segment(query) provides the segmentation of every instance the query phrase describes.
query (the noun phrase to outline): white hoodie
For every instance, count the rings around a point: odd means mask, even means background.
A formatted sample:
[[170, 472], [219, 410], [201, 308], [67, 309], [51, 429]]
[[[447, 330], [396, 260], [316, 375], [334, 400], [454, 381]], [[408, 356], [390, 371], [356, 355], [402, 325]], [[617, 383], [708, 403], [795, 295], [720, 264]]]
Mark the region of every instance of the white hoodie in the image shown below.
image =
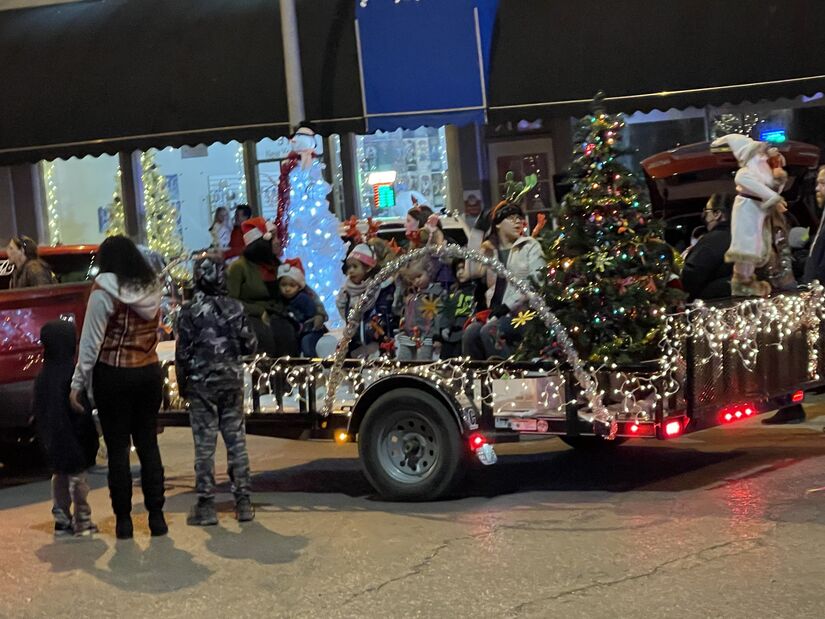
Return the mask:
[[154, 317], [160, 308], [161, 292], [157, 287], [138, 289], [130, 287], [120, 287], [116, 276], [112, 273], [101, 273], [95, 280], [96, 287], [92, 292], [88, 302], [80, 340], [78, 358], [71, 384], [71, 389], [86, 390], [91, 398], [91, 373], [97, 361], [109, 321], [115, 310], [115, 300], [122, 302], [143, 319], [148, 320]]

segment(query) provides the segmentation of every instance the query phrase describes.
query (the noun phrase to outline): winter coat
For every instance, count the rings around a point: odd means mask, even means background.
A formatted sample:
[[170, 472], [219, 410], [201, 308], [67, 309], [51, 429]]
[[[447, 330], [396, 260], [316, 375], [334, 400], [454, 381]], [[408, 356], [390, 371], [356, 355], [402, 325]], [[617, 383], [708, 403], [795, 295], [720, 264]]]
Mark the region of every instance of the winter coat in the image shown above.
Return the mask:
[[441, 285], [436, 282], [432, 282], [425, 289], [410, 293], [405, 302], [403, 332], [407, 335], [414, 338], [428, 339], [440, 337], [440, 326], [439, 315], [443, 303], [444, 291]]
[[158, 362], [156, 350], [158, 342], [158, 330], [160, 315], [161, 293], [159, 287], [135, 288], [121, 285], [114, 273], [101, 273], [97, 277], [88, 301], [81, 337], [77, 364], [72, 380], [72, 389], [85, 390], [91, 396], [91, 377], [94, 366], [99, 362], [115, 367], [144, 367]]
[[733, 268], [732, 264], [725, 262], [725, 255], [731, 243], [731, 236], [730, 223], [725, 221], [720, 223], [710, 231], [703, 235], [687, 255], [681, 277], [684, 288], [692, 299], [707, 299], [722, 298], [731, 296], [731, 289], [730, 282]]
[[55, 473], [76, 474], [94, 466], [98, 447], [98, 434], [89, 405], [81, 414], [71, 409], [69, 401], [70, 385], [74, 368], [74, 360], [77, 344], [77, 333], [74, 324], [66, 321], [56, 320], [45, 323], [41, 330], [40, 337], [43, 348], [43, 368], [35, 380], [33, 408], [37, 437], [49, 466]]
[[[530, 281], [542, 272], [547, 263], [543, 255], [540, 243], [533, 237], [523, 236], [518, 238], [512, 246], [505, 266], [519, 279], [523, 281]], [[512, 311], [522, 305], [525, 300], [512, 283], [508, 281], [501, 304], [506, 306]], [[494, 270], [487, 268], [486, 273], [487, 284], [486, 301], [489, 308], [495, 291], [495, 286], [498, 276]], [[478, 277], [474, 272], [473, 276]]]
[[313, 330], [313, 320], [317, 309], [311, 294], [305, 289], [300, 291], [291, 299], [287, 301], [286, 316], [297, 325], [299, 333], [306, 333]]
[[[243, 256], [242, 256], [229, 266], [227, 273], [227, 284], [229, 296], [241, 302], [247, 315], [252, 317], [261, 318], [264, 313], [286, 317], [286, 304], [279, 293], [272, 294], [261, 274], [260, 267]], [[321, 316], [325, 322], [328, 318], [323, 305], [315, 293], [308, 286], [305, 290], [312, 296], [316, 309], [316, 316]]]
[[823, 226], [825, 226], [825, 216], [823, 216], [818, 229], [816, 235], [812, 241], [810, 253], [804, 267], [804, 274], [802, 278], [802, 283], [808, 284], [816, 280], [825, 284], [825, 234], [823, 234]]
[[[364, 345], [373, 342], [381, 342], [386, 337], [391, 337], [394, 326], [393, 304], [396, 288], [391, 280], [386, 280], [376, 292], [374, 300], [365, 304], [360, 325], [352, 340], [355, 345]], [[343, 320], [347, 322], [351, 310], [360, 296], [364, 294], [367, 285], [366, 281], [356, 285], [347, 279], [336, 297], [336, 305]]]
[[233, 229], [225, 223], [215, 222], [209, 229], [212, 241], [212, 247], [219, 249], [228, 249], [230, 246], [231, 237]]
[[57, 283], [54, 275], [46, 263], [38, 258], [26, 260], [22, 267], [14, 269], [11, 280], [11, 288], [15, 289], [50, 285]]
[[444, 342], [454, 343], [461, 342], [465, 323], [475, 312], [475, 297], [476, 287], [475, 282], [469, 281], [455, 286], [447, 296], [442, 307], [440, 318], [441, 337]]
[[179, 314], [177, 326], [177, 341], [175, 353], [176, 376], [180, 392], [185, 395], [193, 389], [215, 391], [239, 388], [243, 380], [242, 357], [256, 353], [257, 341], [241, 303], [222, 294], [209, 294], [197, 289], [192, 300], [183, 306]]
[[734, 201], [732, 209], [731, 229], [732, 239], [731, 245], [725, 256], [725, 260], [731, 263], [740, 262], [753, 264], [757, 267], [764, 266], [769, 260], [773, 241], [770, 225], [766, 225], [765, 220], [773, 211], [775, 206], [781, 202], [782, 198], [780, 194], [782, 187], [776, 187], [768, 169], [767, 174], [760, 172], [759, 167], [741, 167], [734, 178], [738, 194]]

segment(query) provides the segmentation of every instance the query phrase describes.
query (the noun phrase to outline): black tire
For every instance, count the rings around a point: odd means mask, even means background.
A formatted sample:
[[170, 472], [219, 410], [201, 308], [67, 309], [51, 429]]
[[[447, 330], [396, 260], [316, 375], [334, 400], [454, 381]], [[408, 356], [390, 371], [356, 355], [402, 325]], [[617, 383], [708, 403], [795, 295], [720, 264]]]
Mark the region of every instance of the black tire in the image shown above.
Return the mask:
[[625, 437], [621, 437], [610, 440], [606, 440], [599, 436], [560, 436], [559, 438], [567, 445], [578, 450], [603, 451], [609, 450], [617, 447], [627, 442], [629, 439]]
[[366, 477], [382, 498], [389, 500], [410, 501], [425, 501], [438, 499], [449, 493], [464, 476], [464, 452], [461, 434], [456, 420], [439, 400], [430, 394], [419, 389], [399, 388], [380, 396], [368, 409], [360, 426], [358, 437], [359, 453]]

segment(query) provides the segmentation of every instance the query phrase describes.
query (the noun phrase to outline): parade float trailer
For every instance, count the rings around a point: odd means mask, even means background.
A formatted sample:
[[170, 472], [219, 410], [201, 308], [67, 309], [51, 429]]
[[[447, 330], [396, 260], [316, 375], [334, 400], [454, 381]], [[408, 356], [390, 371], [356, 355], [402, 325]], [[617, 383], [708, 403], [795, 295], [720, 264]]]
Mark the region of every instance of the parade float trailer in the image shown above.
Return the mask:
[[[576, 449], [610, 449], [631, 439], [668, 439], [720, 425], [733, 424], [764, 412], [803, 401], [806, 391], [822, 385], [825, 357], [820, 348], [825, 289], [817, 283], [808, 289], [766, 298], [697, 303], [685, 311], [664, 317], [659, 358], [632, 366], [601, 365], [581, 362], [568, 340], [564, 346], [565, 358], [559, 362], [469, 361], [465, 359], [404, 363], [387, 359], [345, 360], [348, 338], [357, 326], [359, 308], [354, 309], [335, 356], [324, 360], [256, 357], [247, 361], [246, 411], [248, 433], [296, 439], [334, 439], [337, 443], [357, 442], [365, 476], [382, 497], [395, 500], [432, 500], [450, 494], [472, 460], [494, 464], [496, 444], [529, 438], [557, 436]], [[463, 256], [504, 272], [502, 264], [465, 248], [449, 245], [439, 248], [424, 248], [401, 257], [375, 277], [378, 283], [405, 263], [430, 251], [442, 258]], [[173, 363], [167, 360], [165, 409], [159, 418], [164, 425], [188, 425], [184, 402], [176, 391]], [[527, 290], [531, 309], [549, 326], [561, 329], [554, 316], [526, 283], [515, 282]]]

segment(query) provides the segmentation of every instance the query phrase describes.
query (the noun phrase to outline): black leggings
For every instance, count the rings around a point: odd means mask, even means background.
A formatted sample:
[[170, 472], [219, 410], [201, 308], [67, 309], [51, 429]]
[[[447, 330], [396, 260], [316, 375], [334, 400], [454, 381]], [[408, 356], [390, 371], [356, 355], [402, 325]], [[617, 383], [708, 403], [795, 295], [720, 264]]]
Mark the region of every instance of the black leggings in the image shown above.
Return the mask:
[[93, 371], [93, 391], [105, 442], [108, 450], [108, 482], [112, 506], [115, 515], [128, 515], [132, 510], [132, 479], [130, 469], [130, 440], [134, 444], [141, 466], [141, 482], [145, 506], [148, 511], [160, 511], [164, 504], [164, 473], [157, 441], [157, 416], [162, 400], [162, 373], [159, 364], [136, 368], [120, 368], [98, 363]]

